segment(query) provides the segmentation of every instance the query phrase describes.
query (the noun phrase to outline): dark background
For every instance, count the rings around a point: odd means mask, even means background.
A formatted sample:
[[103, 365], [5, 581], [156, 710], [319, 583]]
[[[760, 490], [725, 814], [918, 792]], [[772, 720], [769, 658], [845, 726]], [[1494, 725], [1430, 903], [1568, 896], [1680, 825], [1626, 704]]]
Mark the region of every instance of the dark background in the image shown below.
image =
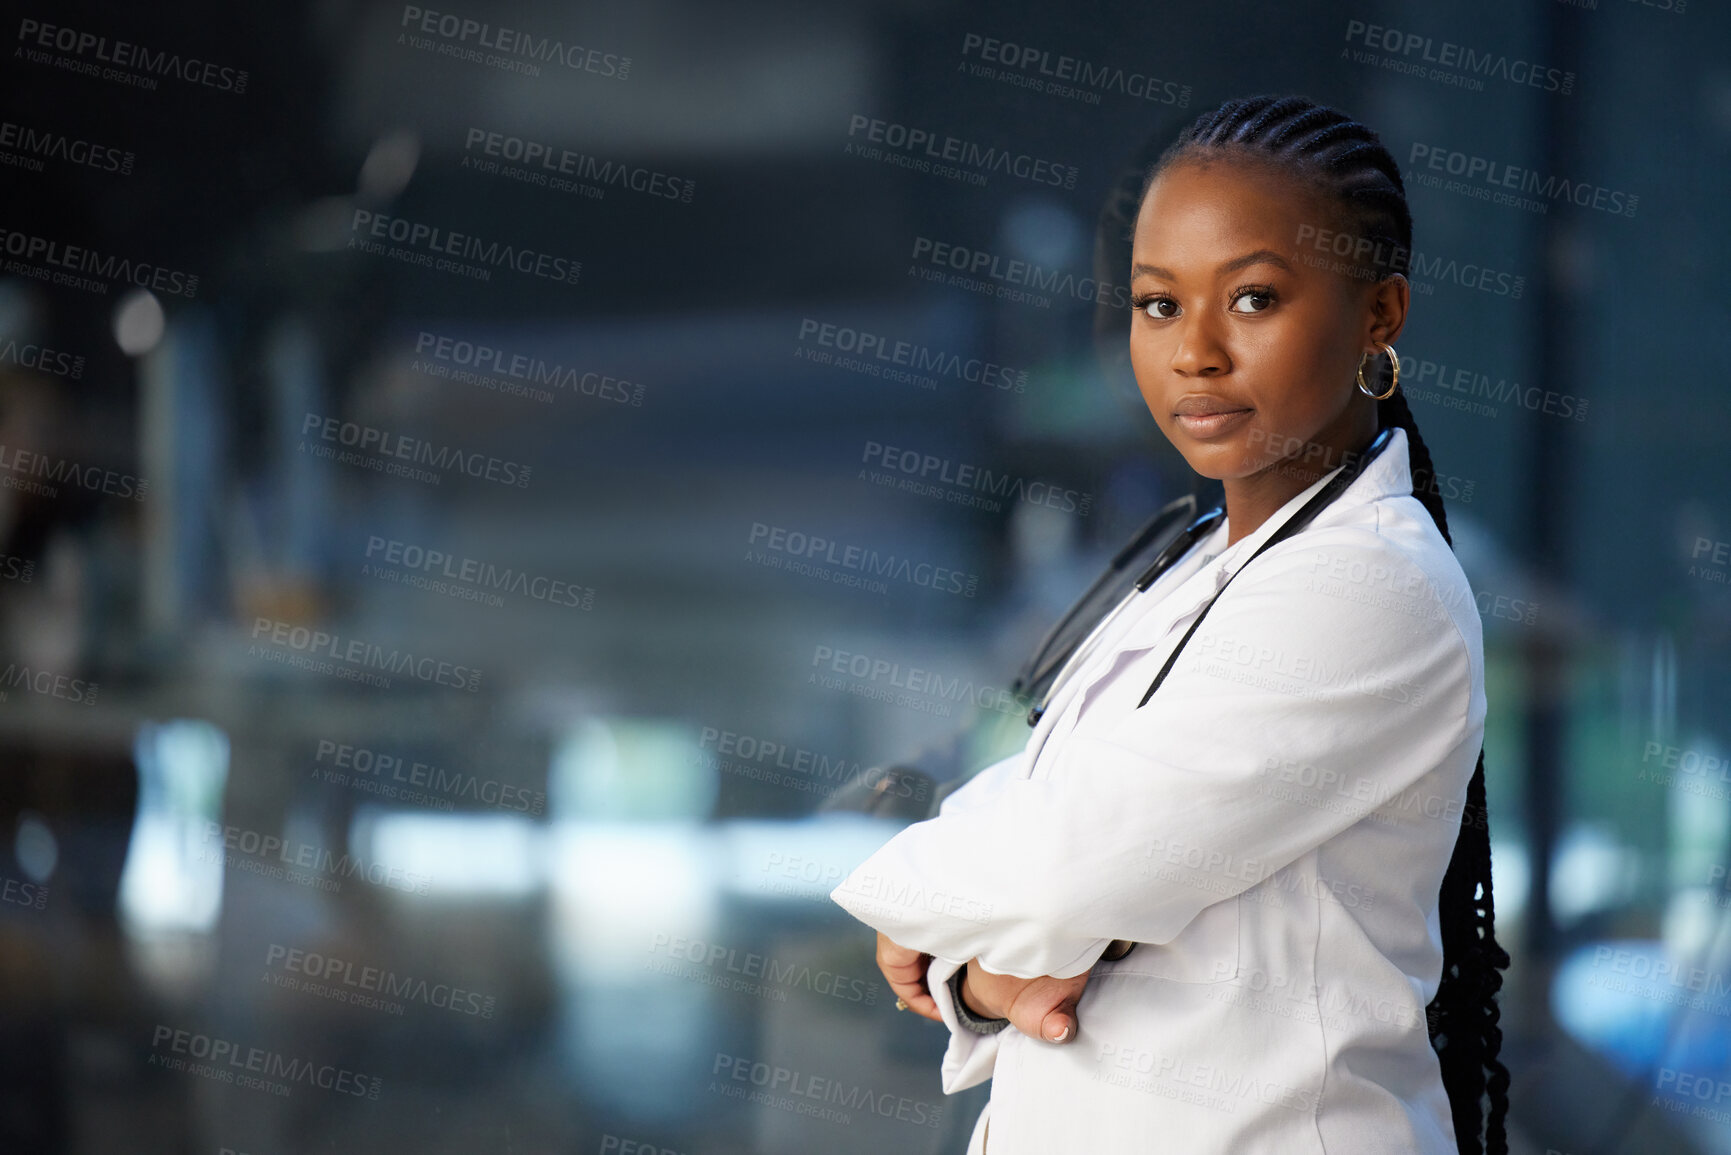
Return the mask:
[[[1502, 1001], [1518, 1151], [1731, 1151], [1730, 771], [1724, 769], [1731, 525], [1723, 193], [1731, 176], [1731, 27], [1719, 7], [1644, 2], [1119, 5], [535, 3], [428, 9], [594, 50], [589, 69], [541, 61], [538, 76], [445, 54], [402, 5], [332, 1], [299, 5], [7, 3], [0, 189], [0, 1133], [5, 1152], [961, 1151], [984, 1089], [946, 1100], [936, 1078], [942, 1031], [890, 1008], [865, 931], [825, 898], [832, 885], [948, 782], [1015, 748], [1026, 728], [1000, 691], [1043, 631], [1135, 527], [1191, 484], [1120, 364], [1124, 316], [1068, 294], [1029, 304], [920, 278], [920, 238], [1091, 276], [1098, 213], [1127, 167], [1225, 97], [1292, 90], [1343, 108], [1376, 129], [1409, 174], [1433, 147], [1605, 190], [1631, 213], [1545, 196], [1524, 207], [1409, 178], [1420, 271], [1400, 355], [1487, 632], [1488, 766], [1500, 933], [1516, 959]], [[352, 248], [361, 211], [582, 262], [574, 285], [496, 266], [484, 280]], [[863, 116], [1074, 167], [1067, 188], [990, 171], [983, 184], [854, 154]], [[436, 484], [320, 456], [308, 413], [531, 470], [522, 486], [435, 468]], [[549, 144], [692, 193], [688, 201], [589, 180], [600, 197], [478, 170], [474, 132]], [[956, 571], [955, 589], [892, 578], [878, 589], [762, 562], [785, 531]], [[825, 324], [1007, 367], [996, 384], [941, 370], [913, 382], [814, 359]], [[874, 443], [1057, 489], [1059, 504], [874, 484]], [[730, 1096], [754, 1061], [861, 1089], [901, 1110], [822, 1119]], [[1367, 24], [1555, 71], [1556, 84], [1447, 83], [1412, 53], [1366, 47]], [[573, 372], [539, 398], [427, 371], [438, 339], [476, 343]], [[1057, 93], [973, 73], [984, 37], [1132, 77]], [[354, 661], [295, 667], [297, 628], [473, 673], [356, 682]], [[837, 653], [933, 672], [981, 692], [908, 691], [836, 671]], [[145, 293], [113, 270], [46, 282], [70, 245], [176, 273]], [[875, 819], [847, 812], [848, 784], [899, 763], [905, 807]], [[235, 1083], [222, 1051], [322, 1073], [280, 1091]], [[210, 84], [150, 69], [158, 53], [211, 62]], [[457, 559], [409, 583], [425, 550]], [[43, 48], [43, 24], [89, 38]]]

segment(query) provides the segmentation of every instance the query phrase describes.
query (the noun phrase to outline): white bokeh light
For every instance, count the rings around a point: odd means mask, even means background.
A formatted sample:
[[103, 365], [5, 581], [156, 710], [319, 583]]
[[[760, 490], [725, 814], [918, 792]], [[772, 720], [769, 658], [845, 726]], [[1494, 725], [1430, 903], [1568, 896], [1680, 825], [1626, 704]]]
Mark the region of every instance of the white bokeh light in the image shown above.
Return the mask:
[[138, 356], [149, 352], [159, 344], [165, 332], [165, 314], [159, 301], [149, 290], [137, 289], [123, 296], [116, 307], [113, 320], [113, 330], [115, 338], [122, 351], [131, 356]]

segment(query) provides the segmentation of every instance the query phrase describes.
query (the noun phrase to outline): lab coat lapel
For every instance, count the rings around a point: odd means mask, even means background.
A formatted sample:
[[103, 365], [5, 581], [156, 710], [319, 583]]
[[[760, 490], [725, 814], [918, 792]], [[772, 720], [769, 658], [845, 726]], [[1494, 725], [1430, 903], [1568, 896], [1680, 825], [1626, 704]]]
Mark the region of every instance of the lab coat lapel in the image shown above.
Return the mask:
[[1085, 708], [1098, 686], [1118, 669], [1125, 658], [1137, 656], [1160, 645], [1190, 623], [1218, 590], [1221, 571], [1217, 561], [1213, 559], [1169, 593], [1129, 630], [1114, 650], [1116, 657], [1111, 661], [1102, 663], [1081, 682], [1077, 691], [1083, 698], [1081, 705]]
[[[1167, 593], [1133, 626], [1124, 640], [1114, 647], [1114, 652], [1138, 651], [1153, 647], [1181, 621], [1186, 621], [1204, 605], [1218, 587], [1213, 577], [1217, 566], [1212, 561]], [[1097, 672], [1084, 677], [1078, 673], [1069, 677], [1060, 672], [1061, 691], [1048, 705], [1032, 734], [1027, 748], [1031, 752], [1022, 769], [1022, 777], [1030, 777], [1049, 736], [1076, 694], [1090, 695], [1099, 681], [1111, 667], [1109, 662]], [[1146, 592], [1134, 596], [1148, 597]]]
[[[1140, 652], [1154, 647], [1174, 629], [1189, 621], [1218, 591], [1221, 568], [1217, 558], [1211, 560], [1161, 598], [1160, 602], [1134, 625], [1117, 648], [1120, 653]], [[1089, 678], [1090, 685], [1102, 675], [1095, 675]]]

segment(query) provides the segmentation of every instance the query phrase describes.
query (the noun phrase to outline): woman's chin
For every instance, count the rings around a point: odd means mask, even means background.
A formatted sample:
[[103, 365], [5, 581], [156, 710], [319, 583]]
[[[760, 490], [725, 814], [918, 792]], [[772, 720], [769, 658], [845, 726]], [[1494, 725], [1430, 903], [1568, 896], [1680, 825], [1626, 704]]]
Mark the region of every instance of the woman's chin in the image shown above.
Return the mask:
[[1216, 481], [1234, 480], [1254, 474], [1261, 463], [1252, 459], [1242, 448], [1217, 445], [1192, 444], [1174, 444], [1193, 472], [1205, 478]]

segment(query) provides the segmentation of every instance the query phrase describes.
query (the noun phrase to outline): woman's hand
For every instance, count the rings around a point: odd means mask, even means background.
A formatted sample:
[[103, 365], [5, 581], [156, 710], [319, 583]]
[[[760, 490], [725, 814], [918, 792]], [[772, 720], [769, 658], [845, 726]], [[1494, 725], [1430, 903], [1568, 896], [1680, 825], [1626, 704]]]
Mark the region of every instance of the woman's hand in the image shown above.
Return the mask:
[[[1078, 1031], [1076, 1007], [1092, 971], [1068, 978], [1043, 977], [1027, 979], [985, 971], [974, 959], [965, 968], [961, 991], [968, 1008], [980, 1017], [1008, 1019], [1013, 1027], [1030, 1037], [1057, 1043], [1068, 1042]], [[899, 945], [879, 931], [875, 958], [893, 993], [915, 1013], [939, 1023], [943, 1021], [927, 984], [926, 973], [933, 956]]]
[[907, 1004], [909, 1010], [942, 1024], [941, 1016], [927, 986], [926, 973], [932, 956], [901, 946], [879, 931], [877, 938], [876, 961], [894, 994]]
[[1076, 1006], [1092, 971], [1068, 978], [1046, 976], [1030, 979], [995, 974], [981, 968], [975, 959], [966, 965], [961, 990], [963, 999], [972, 1012], [980, 1017], [1007, 1018], [1010, 1024], [1025, 1035], [1054, 1043], [1063, 1043], [1075, 1037], [1078, 1029]]

